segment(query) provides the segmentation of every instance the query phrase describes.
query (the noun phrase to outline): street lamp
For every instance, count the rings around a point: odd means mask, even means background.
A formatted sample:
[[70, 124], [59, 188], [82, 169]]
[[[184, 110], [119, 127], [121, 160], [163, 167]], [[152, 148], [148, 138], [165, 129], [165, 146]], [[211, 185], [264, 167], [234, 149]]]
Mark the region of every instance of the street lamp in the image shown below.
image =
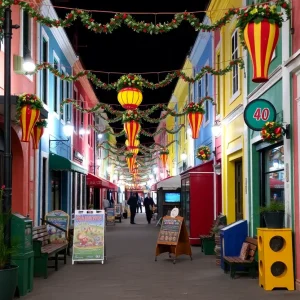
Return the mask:
[[220, 135], [221, 134], [221, 130], [220, 121], [216, 120], [214, 125], [213, 125], [211, 129], [212, 129], [212, 133], [214, 137], [216, 137]]
[[99, 133], [98, 135], [98, 139], [101, 139], [103, 136], [103, 134]]
[[187, 159], [187, 155], [184, 151], [181, 155], [181, 160], [184, 161]]
[[68, 121], [67, 122], [63, 128], [63, 133], [64, 131], [65, 136], [69, 137], [73, 134], [74, 128], [73, 124], [72, 126], [71, 123], [72, 122]]
[[28, 73], [33, 73], [35, 71], [36, 67], [36, 66], [32, 58], [31, 59], [31, 55], [27, 52], [24, 57], [23, 64], [23, 70]]

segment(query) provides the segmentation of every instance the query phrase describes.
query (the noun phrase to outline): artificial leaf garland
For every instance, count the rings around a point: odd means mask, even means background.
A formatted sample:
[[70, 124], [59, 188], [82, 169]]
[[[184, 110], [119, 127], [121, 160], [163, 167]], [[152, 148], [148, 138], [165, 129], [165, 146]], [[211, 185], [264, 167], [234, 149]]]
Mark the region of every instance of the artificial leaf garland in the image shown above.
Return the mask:
[[[2, 30], [3, 25], [4, 9], [11, 5], [20, 5], [28, 14], [28, 15], [41, 24], [51, 27], [70, 27], [76, 19], [80, 19], [83, 25], [88, 29], [96, 33], [110, 33], [119, 28], [124, 24], [126, 25], [134, 31], [139, 33], [158, 34], [169, 32], [179, 27], [182, 22], [185, 21], [189, 23], [196, 31], [206, 31], [208, 32], [217, 30], [224, 26], [233, 19], [234, 16], [238, 16], [243, 9], [237, 8], [229, 8], [222, 18], [210, 25], [201, 23], [200, 19], [195, 16], [195, 14], [187, 12], [179, 13], [174, 14], [173, 18], [170, 22], [156, 23], [141, 21], [137, 21], [132, 15], [125, 13], [117, 13], [112, 17], [108, 23], [104, 24], [99, 23], [94, 20], [91, 14], [84, 10], [80, 9], [75, 9], [68, 13], [66, 15], [64, 19], [53, 19], [43, 16], [38, 10], [39, 8], [35, 4], [17, 0], [2, 0], [0, 3], [0, 40], [3, 35]], [[290, 10], [289, 3], [285, 0], [274, 1], [275, 5], [284, 8], [288, 17], [290, 17]]]
[[[140, 76], [139, 82], [141, 82], [141, 88], [147, 88], [152, 90], [157, 89], [164, 87], [168, 85], [176, 78], [180, 78], [186, 82], [193, 83], [197, 81], [202, 78], [206, 74], [211, 74], [216, 76], [224, 75], [232, 70], [235, 66], [239, 66], [242, 70], [244, 67], [244, 62], [242, 58], [236, 58], [238, 59], [231, 60], [227, 66], [223, 69], [215, 69], [209, 66], [205, 66], [193, 77], [186, 75], [186, 73], [181, 70], [173, 71], [175, 72], [168, 73], [164, 79], [157, 83], [151, 82]], [[48, 69], [53, 75], [58, 76], [61, 80], [72, 81], [77, 81], [80, 77], [87, 76], [96, 87], [106, 90], [118, 90], [119, 84], [121, 79], [115, 82], [111, 83], [105, 83], [100, 80], [97, 76], [90, 71], [86, 70], [79, 72], [75, 75], [66, 75], [61, 72], [55, 68], [48, 62], [43, 62], [45, 63], [38, 64], [34, 72], [29, 74], [33, 74], [43, 69]], [[133, 74], [123, 75], [124, 76], [130, 76]]]

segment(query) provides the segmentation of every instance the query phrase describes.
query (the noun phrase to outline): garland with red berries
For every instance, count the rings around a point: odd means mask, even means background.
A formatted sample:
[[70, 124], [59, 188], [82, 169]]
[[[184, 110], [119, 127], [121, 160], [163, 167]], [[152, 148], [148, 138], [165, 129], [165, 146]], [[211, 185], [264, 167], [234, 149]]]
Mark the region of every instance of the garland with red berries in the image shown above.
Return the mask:
[[[29, 16], [39, 23], [49, 27], [69, 27], [73, 24], [75, 20], [80, 19], [83, 25], [88, 29], [96, 33], [110, 33], [119, 28], [124, 24], [134, 31], [138, 33], [159, 34], [169, 32], [179, 27], [183, 21], [187, 22], [197, 31], [206, 31], [208, 32], [217, 30], [229, 23], [235, 16], [239, 16], [244, 10], [243, 8], [229, 8], [222, 18], [210, 25], [202, 23], [199, 18], [196, 17], [194, 13], [186, 12], [173, 14], [174, 15], [171, 21], [162, 23], [156, 23], [141, 21], [137, 21], [131, 14], [123, 13], [117, 13], [112, 17], [108, 23], [104, 24], [95, 21], [91, 14], [89, 12], [82, 9], [74, 9], [67, 13], [64, 19], [53, 19], [44, 16], [39, 10], [39, 6], [36, 4], [18, 0], [0, 0], [0, 39], [3, 34], [2, 32], [4, 12], [5, 8], [11, 5], [19, 5], [23, 10], [27, 12]], [[287, 17], [289, 20], [291, 13], [290, 3], [285, 0], [278, 0], [274, 2], [277, 7], [282, 7], [286, 12]]]

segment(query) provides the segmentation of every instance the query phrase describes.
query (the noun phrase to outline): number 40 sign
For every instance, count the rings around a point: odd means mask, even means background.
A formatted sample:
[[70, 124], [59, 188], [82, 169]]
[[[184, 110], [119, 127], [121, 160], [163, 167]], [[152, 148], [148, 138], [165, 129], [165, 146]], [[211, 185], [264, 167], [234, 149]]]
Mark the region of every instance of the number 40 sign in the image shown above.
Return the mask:
[[276, 110], [272, 103], [266, 100], [262, 99], [256, 99], [247, 104], [244, 111], [244, 120], [248, 127], [253, 130], [256, 131], [261, 131], [266, 122], [271, 122], [276, 120]]

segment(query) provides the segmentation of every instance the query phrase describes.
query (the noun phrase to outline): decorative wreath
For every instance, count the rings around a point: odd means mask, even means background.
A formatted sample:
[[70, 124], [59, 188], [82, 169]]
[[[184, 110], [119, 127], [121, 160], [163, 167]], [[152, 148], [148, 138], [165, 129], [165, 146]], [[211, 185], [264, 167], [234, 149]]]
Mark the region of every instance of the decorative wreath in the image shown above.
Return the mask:
[[189, 113], [193, 113], [197, 112], [203, 114], [205, 113], [205, 109], [203, 108], [203, 104], [205, 101], [209, 101], [212, 102], [213, 106], [215, 104], [213, 100], [214, 99], [209, 96], [207, 96], [203, 98], [197, 103], [191, 102], [186, 105], [183, 110], [184, 112], [188, 114]]
[[132, 121], [136, 121], [140, 123], [141, 119], [141, 117], [137, 110], [127, 110], [123, 113], [123, 117], [122, 119], [123, 123]]
[[263, 19], [267, 19], [271, 24], [276, 24], [280, 27], [282, 27], [282, 22], [284, 21], [283, 16], [282, 18], [283, 13], [277, 10], [277, 7], [282, 7], [286, 12], [288, 16], [291, 11], [290, 4], [285, 0], [276, 0], [273, 5], [266, 3], [254, 4], [244, 9], [237, 10], [238, 20], [236, 27], [240, 29], [240, 39], [241, 43], [245, 48], [244, 34], [244, 30], [247, 24], [251, 22], [260, 23]]
[[46, 128], [47, 126], [47, 121], [44, 119], [42, 119], [38, 121], [35, 123], [36, 128], [37, 127], [41, 127]]
[[205, 161], [209, 160], [211, 155], [211, 151], [209, 147], [207, 146], [200, 146], [197, 150], [197, 152], [196, 157], [201, 160], [204, 161]]
[[282, 125], [282, 123], [276, 122], [266, 122], [261, 131], [260, 134], [263, 140], [264, 141], [270, 143], [275, 143], [281, 139], [283, 138], [284, 132]]
[[41, 100], [34, 94], [31, 94], [26, 93], [19, 95], [16, 105], [16, 119], [17, 123], [19, 119], [20, 118], [22, 106], [23, 107], [27, 105], [30, 106], [31, 109], [35, 109], [40, 110], [43, 108], [43, 104]]
[[140, 75], [132, 74], [128, 74], [120, 77], [120, 78], [117, 82], [117, 91], [119, 92], [121, 89], [130, 87], [131, 88], [136, 88], [142, 91], [143, 87], [143, 79]]

